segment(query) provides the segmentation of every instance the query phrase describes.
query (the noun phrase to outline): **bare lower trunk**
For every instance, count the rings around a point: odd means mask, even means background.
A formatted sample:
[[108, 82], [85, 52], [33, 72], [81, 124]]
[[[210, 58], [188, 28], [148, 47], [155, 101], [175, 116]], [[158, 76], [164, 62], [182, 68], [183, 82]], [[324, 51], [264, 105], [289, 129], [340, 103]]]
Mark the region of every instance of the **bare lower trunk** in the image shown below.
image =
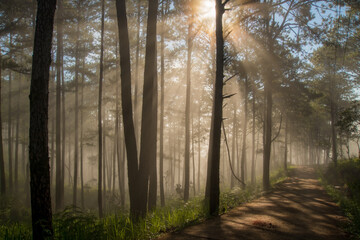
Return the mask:
[[51, 49], [53, 26], [54, 17], [56, 5], [56, 0], [38, 0], [38, 5], [32, 65], [30, 96], [30, 126], [29, 135], [30, 139], [29, 152], [30, 169], [32, 224], [33, 239], [51, 239], [53, 236], [50, 185], [49, 157], [48, 146], [48, 102], [49, 80], [49, 71], [51, 60]]

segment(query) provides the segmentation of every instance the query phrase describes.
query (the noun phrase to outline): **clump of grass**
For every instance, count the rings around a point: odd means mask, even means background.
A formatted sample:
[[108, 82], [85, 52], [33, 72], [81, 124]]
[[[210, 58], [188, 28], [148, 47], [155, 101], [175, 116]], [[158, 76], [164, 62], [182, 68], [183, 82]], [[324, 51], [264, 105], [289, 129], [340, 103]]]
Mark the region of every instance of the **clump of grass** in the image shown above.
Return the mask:
[[336, 167], [333, 163], [329, 165], [327, 169], [319, 171], [320, 181], [325, 188], [327, 192], [339, 205], [346, 215], [351, 221], [345, 226], [345, 230], [352, 234], [354, 239], [360, 239], [360, 159], [349, 159], [347, 160], [342, 160], [338, 162]]

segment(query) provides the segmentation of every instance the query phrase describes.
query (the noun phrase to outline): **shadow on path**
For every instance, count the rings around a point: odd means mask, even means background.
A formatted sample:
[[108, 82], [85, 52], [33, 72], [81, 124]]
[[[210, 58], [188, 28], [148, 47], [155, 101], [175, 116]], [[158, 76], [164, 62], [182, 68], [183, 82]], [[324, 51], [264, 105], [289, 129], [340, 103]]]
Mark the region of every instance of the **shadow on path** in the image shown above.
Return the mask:
[[160, 240], [193, 239], [231, 239], [254, 240], [334, 240], [349, 239], [339, 226], [347, 221], [336, 204], [332, 202], [330, 198], [319, 184], [314, 169], [307, 167], [297, 167], [286, 181], [280, 184], [270, 193], [250, 203], [245, 204], [225, 214], [215, 218], [210, 219], [200, 224], [186, 228], [180, 232], [167, 234], [159, 238]]

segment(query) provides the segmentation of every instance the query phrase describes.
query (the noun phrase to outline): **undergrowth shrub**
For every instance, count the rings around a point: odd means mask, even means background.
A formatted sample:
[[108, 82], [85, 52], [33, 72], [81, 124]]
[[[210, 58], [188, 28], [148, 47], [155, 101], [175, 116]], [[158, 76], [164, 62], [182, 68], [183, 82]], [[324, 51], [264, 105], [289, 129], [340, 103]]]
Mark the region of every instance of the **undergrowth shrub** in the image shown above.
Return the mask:
[[348, 231], [352, 234], [355, 239], [360, 239], [360, 159], [349, 159], [347, 160], [342, 160], [338, 161], [337, 165], [331, 163], [326, 170], [320, 173], [321, 181], [325, 187], [327, 191], [338, 203], [345, 214], [351, 221], [346, 227]]

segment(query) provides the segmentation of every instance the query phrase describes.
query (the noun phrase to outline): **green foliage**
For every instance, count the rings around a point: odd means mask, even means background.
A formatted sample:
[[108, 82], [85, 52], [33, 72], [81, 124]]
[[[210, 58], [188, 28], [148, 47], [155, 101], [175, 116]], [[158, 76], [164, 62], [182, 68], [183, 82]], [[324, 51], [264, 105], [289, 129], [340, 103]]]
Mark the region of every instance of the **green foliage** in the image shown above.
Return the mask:
[[320, 174], [322, 183], [325, 187], [328, 193], [336, 200], [347, 216], [351, 221], [346, 227], [346, 230], [353, 234], [355, 239], [360, 239], [360, 159], [350, 159], [348, 160], [343, 160], [338, 162], [337, 166], [330, 164], [328, 168], [324, 172]]
[[[128, 217], [128, 212], [123, 211], [119, 211], [115, 214], [110, 214], [101, 220], [97, 217], [96, 212], [86, 211], [71, 205], [53, 216], [53, 226], [55, 239], [59, 240], [72, 239], [85, 240], [118, 239], [152, 239], [165, 232], [173, 231], [177, 231], [187, 226], [199, 223], [208, 217], [204, 208], [203, 200], [203, 196], [196, 196], [185, 204], [180, 198], [168, 199], [167, 206], [148, 213], [146, 217], [135, 223]], [[8, 205], [0, 209], [0, 239], [32, 239], [30, 215], [30, 211], [20, 207]], [[233, 190], [223, 191], [220, 196], [220, 213], [224, 213], [241, 204], [249, 201], [263, 194], [260, 182], [259, 183], [253, 186], [249, 185], [245, 189], [235, 188]], [[286, 173], [283, 169], [274, 173], [271, 177], [271, 184], [273, 185], [285, 179]], [[25, 214], [26, 218], [22, 218]]]

